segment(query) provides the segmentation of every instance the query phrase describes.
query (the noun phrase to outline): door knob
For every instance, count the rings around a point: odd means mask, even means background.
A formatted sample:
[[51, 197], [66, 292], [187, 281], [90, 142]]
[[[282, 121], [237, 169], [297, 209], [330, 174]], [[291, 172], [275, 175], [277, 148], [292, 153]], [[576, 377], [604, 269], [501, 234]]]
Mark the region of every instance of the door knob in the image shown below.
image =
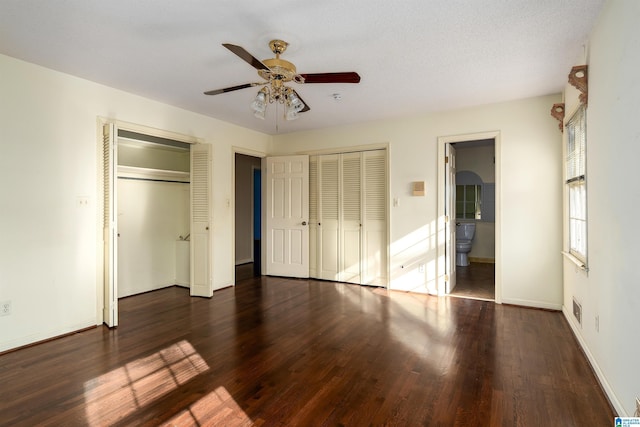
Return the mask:
[[306, 220], [305, 222], [304, 220], [302, 223], [303, 226], [306, 226], [307, 224]]

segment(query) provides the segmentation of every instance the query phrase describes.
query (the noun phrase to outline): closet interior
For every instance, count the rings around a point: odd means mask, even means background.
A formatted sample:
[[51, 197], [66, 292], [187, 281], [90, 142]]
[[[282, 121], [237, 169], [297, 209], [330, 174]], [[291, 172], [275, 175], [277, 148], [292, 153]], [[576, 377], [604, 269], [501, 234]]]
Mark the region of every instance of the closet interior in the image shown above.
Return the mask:
[[118, 294], [119, 298], [174, 285], [189, 286], [190, 194], [190, 144], [119, 129], [117, 137], [117, 230]]

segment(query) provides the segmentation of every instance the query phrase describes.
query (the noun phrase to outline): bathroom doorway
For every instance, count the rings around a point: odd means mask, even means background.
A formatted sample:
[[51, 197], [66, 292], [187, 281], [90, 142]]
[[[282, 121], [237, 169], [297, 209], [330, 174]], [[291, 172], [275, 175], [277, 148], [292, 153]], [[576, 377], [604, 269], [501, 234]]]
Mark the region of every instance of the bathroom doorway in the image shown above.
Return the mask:
[[[439, 200], [453, 199], [448, 206], [439, 207], [439, 214], [448, 219], [445, 233], [448, 237], [442, 250], [449, 257], [444, 268], [442, 293], [451, 296], [495, 301], [501, 302], [499, 279], [499, 215], [497, 191], [499, 187], [499, 132], [489, 132], [477, 134], [439, 138], [439, 153], [455, 153], [455, 164], [441, 169], [448, 170], [455, 166], [455, 179], [445, 179], [444, 172], [439, 173]], [[442, 156], [443, 163], [450, 160]]]

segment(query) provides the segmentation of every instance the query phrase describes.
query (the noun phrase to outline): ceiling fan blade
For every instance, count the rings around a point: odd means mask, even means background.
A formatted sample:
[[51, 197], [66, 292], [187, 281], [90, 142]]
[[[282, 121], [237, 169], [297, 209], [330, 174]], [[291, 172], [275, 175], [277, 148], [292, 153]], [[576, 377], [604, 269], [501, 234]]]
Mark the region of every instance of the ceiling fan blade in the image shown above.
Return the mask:
[[230, 87], [214, 90], [212, 90], [204, 92], [205, 95], [215, 95], [233, 91], [251, 87], [256, 86], [256, 84], [254, 83], [246, 83], [248, 84], [244, 84], [236, 86]]
[[300, 96], [298, 92], [294, 90], [293, 92], [295, 93], [302, 102], [304, 105], [304, 107], [301, 111], [300, 109], [300, 113], [305, 112], [310, 110], [310, 108], [306, 101], [303, 100]]
[[242, 59], [258, 70], [270, 70], [267, 66], [253, 56], [243, 48], [239, 46], [227, 43], [223, 43], [224, 48], [225, 47]]
[[304, 79], [305, 83], [360, 83], [360, 76], [355, 72], [338, 72], [336, 73], [326, 73], [304, 74], [300, 74]]

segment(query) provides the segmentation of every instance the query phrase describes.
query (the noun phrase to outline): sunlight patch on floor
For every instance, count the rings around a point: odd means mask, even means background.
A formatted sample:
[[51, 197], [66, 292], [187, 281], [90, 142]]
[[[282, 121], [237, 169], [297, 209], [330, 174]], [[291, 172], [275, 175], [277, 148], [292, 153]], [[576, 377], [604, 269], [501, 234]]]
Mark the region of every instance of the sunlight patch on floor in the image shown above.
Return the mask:
[[190, 426], [194, 425], [201, 426], [207, 425], [232, 426], [253, 426], [253, 422], [240, 407], [224, 387], [222, 385], [212, 392], [204, 396], [194, 403], [188, 408], [182, 411], [162, 426]]
[[155, 401], [176, 389], [183, 384], [210, 368], [189, 342], [183, 340], [151, 355], [131, 362], [121, 367], [88, 381], [84, 383], [87, 421], [90, 426], [99, 426], [110, 425], [133, 414], [137, 410]]

